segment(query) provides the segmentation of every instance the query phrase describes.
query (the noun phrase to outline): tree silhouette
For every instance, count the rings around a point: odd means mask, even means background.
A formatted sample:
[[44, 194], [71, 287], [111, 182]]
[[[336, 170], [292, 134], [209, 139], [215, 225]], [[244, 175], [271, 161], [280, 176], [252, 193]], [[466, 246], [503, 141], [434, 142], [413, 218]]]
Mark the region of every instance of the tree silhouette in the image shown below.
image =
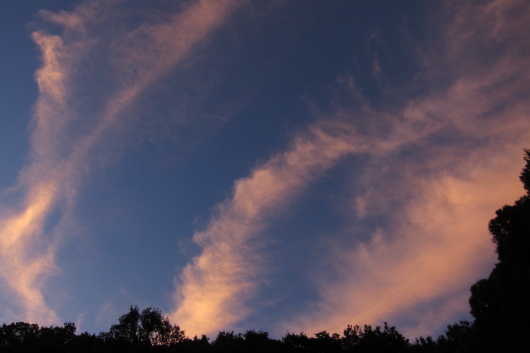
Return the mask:
[[140, 312], [138, 306], [131, 306], [128, 313], [120, 316], [118, 324], [112, 325], [109, 332], [101, 334], [102, 338], [108, 341], [112, 340], [120, 342], [130, 346], [168, 346], [175, 345], [180, 342], [185, 338], [185, 333], [181, 330], [179, 326], [172, 325], [167, 317], [163, 317], [160, 310], [149, 307]]
[[285, 352], [293, 352], [297, 353], [308, 352], [310, 348], [310, 341], [305, 333], [301, 332], [300, 334], [288, 333], [284, 335], [282, 339], [282, 343], [285, 348]]
[[75, 334], [76, 328], [74, 323], [65, 323], [63, 327], [55, 326], [45, 327], [41, 327], [37, 324], [32, 324], [21, 322], [16, 322], [8, 325], [3, 324], [0, 329], [0, 352], [66, 352], [69, 346], [71, 346], [77, 336]]
[[437, 340], [433, 340], [430, 336], [425, 338], [421, 337], [416, 340], [416, 344], [412, 347], [412, 351], [418, 353], [458, 353], [473, 352], [472, 348], [468, 345], [473, 331], [473, 325], [467, 321], [460, 321], [459, 323], [455, 323], [451, 325], [447, 325], [447, 328], [444, 334], [440, 335]]
[[489, 230], [493, 237], [499, 262], [495, 266], [488, 278], [479, 280], [472, 286], [470, 301], [471, 313], [475, 318], [473, 340], [472, 344], [479, 352], [519, 352], [527, 349], [530, 345], [527, 338], [528, 334], [530, 314], [530, 150], [524, 149], [526, 165], [519, 177], [527, 193], [512, 205], [507, 205], [496, 211], [496, 217], [489, 222]]

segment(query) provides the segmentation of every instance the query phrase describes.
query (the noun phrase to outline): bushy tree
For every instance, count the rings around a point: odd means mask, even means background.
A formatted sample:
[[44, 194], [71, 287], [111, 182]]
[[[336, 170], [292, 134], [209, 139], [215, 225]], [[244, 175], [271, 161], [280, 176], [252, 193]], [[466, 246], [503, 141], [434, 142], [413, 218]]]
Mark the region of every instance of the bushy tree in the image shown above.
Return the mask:
[[286, 352], [293, 352], [297, 353], [308, 352], [310, 348], [310, 340], [304, 332], [298, 334], [290, 333], [285, 334], [282, 339], [282, 343]]
[[175, 345], [180, 342], [185, 338], [185, 333], [181, 330], [179, 326], [172, 325], [167, 317], [163, 317], [160, 310], [149, 307], [145, 309], [141, 312], [137, 306], [131, 306], [128, 313], [120, 316], [118, 324], [112, 325], [108, 333], [103, 333], [102, 336], [105, 340], [114, 340], [131, 345], [160, 346], [168, 346]]
[[530, 325], [528, 320], [530, 315], [530, 150], [524, 149], [526, 165], [519, 177], [527, 193], [512, 205], [507, 205], [496, 211], [496, 217], [489, 222], [489, 230], [493, 237], [499, 262], [495, 266], [488, 278], [479, 280], [472, 286], [470, 301], [471, 313], [475, 319], [474, 325], [473, 346], [479, 352], [518, 352], [527, 350], [530, 346], [527, 338]]
[[66, 352], [69, 345], [73, 342], [76, 337], [75, 333], [76, 329], [75, 324], [71, 323], [65, 323], [63, 327], [57, 326], [41, 327], [37, 324], [31, 324], [23, 322], [17, 322], [6, 325], [4, 323], [0, 329], [0, 352]]

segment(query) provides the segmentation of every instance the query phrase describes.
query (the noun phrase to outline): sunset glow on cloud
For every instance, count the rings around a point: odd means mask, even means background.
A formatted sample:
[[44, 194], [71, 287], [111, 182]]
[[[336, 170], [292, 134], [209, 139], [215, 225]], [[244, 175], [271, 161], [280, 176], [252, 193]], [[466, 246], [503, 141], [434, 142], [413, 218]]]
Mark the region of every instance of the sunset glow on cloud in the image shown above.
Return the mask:
[[245, 307], [245, 298], [256, 293], [254, 281], [262, 275], [260, 270], [265, 264], [258, 254], [260, 241], [254, 239], [262, 233], [275, 214], [281, 212], [291, 198], [296, 196], [302, 188], [321, 173], [334, 165], [340, 157], [356, 151], [354, 133], [349, 126], [337, 125], [338, 126], [315, 127], [305, 136], [297, 138], [292, 149], [271, 159], [263, 165], [253, 170], [248, 178], [239, 179], [235, 183], [232, 197], [218, 205], [218, 213], [204, 232], [195, 233], [194, 240], [204, 249], [200, 256], [196, 256], [184, 270], [178, 287], [177, 310], [172, 316], [192, 333], [215, 332], [229, 326], [246, 317], [252, 309]]
[[[524, 193], [518, 179], [523, 148], [530, 148], [530, 82], [529, 51], [530, 9], [523, 0], [449, 1], [442, 5], [399, 2], [360, 4], [235, 1], [110, 1], [86, 0], [25, 9], [13, 4], [4, 25], [15, 28], [6, 58], [0, 61], [3, 72], [13, 72], [2, 86], [5, 131], [0, 154], [5, 166], [0, 193], [0, 317], [4, 322], [28, 321], [51, 325], [75, 320], [82, 330], [105, 331], [132, 305], [158, 307], [191, 336], [229, 330], [263, 329], [278, 338], [287, 332], [340, 332], [349, 324], [393, 324], [409, 338], [439, 333], [448, 323], [468, 318], [469, 287], [490, 271], [496, 260], [486, 225], [496, 210]], [[29, 115], [25, 139], [8, 138], [20, 129], [20, 120]]]

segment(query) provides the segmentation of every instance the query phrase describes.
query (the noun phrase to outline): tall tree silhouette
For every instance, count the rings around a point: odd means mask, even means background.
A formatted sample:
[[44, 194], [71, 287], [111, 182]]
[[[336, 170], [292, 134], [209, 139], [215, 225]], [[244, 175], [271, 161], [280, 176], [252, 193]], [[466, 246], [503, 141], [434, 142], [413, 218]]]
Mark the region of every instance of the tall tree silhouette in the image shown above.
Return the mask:
[[519, 177], [527, 193], [512, 205], [507, 205], [496, 211], [496, 217], [489, 222], [489, 230], [493, 237], [499, 262], [495, 266], [488, 278], [479, 280], [472, 286], [470, 300], [471, 314], [475, 317], [473, 343], [477, 351], [484, 352], [516, 352], [525, 351], [529, 348], [528, 337], [530, 326], [530, 160], [530, 149], [524, 149], [526, 165]]
[[179, 326], [172, 325], [167, 317], [163, 317], [160, 310], [149, 307], [145, 309], [141, 312], [137, 306], [131, 306], [128, 313], [120, 316], [119, 323], [111, 326], [109, 333], [103, 333], [103, 338], [107, 340], [113, 340], [122, 342], [128, 345], [159, 346], [169, 346], [174, 345], [182, 341], [185, 337], [185, 333], [181, 330]]

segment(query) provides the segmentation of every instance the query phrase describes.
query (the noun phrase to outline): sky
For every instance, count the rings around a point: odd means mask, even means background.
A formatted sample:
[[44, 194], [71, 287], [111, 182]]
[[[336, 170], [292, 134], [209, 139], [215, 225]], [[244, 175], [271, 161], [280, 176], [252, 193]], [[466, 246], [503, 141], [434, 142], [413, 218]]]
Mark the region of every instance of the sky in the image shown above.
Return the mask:
[[523, 166], [523, 148], [530, 148], [530, 7], [525, 0], [420, 1], [168, 0], [117, 0], [61, 1], [2, 1], [0, 17], [0, 322], [22, 321], [50, 325], [75, 322], [79, 332], [106, 332], [131, 305], [158, 308], [191, 336], [205, 334], [214, 339], [218, 331], [264, 330], [277, 339], [288, 332], [313, 334], [324, 330], [341, 333], [348, 325], [389, 323], [409, 338], [440, 334], [446, 325], [469, 317], [469, 286], [489, 273], [497, 260], [487, 227], [496, 210], [524, 195], [518, 176]]

